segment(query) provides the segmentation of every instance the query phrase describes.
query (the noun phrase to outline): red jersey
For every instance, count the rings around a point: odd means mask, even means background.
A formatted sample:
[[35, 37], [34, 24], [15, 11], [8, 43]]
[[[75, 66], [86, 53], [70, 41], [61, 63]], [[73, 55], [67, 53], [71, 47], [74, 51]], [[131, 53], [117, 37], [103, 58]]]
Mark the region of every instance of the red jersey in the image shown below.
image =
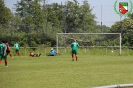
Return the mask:
[[8, 43], [5, 43], [7, 47], [7, 50], [10, 50], [9, 45]]
[[30, 53], [29, 56], [34, 56], [34, 53]]

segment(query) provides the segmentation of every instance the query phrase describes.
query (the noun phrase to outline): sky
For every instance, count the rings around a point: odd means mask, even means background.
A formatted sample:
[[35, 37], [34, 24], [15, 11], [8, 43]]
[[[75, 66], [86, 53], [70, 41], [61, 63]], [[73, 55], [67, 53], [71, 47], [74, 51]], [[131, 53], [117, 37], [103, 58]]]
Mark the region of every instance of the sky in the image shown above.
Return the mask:
[[[117, 14], [116, 13], [114, 10], [114, 4], [116, 0], [88, 0], [89, 5], [90, 3], [91, 8], [93, 8], [92, 13], [96, 15], [94, 16], [98, 17], [95, 19], [97, 22], [97, 24], [101, 25], [102, 22], [102, 25], [105, 25], [110, 27], [112, 25], [117, 21], [121, 21], [119, 20], [126, 18], [124, 17], [123, 17], [120, 19], [120, 16]], [[12, 12], [12, 8], [14, 8], [14, 4], [16, 4], [17, 0], [4, 0], [5, 2], [6, 7], [10, 8]], [[50, 4], [53, 3], [60, 3], [58, 4], [62, 3], [60, 2], [65, 3], [65, 1], [74, 1], [72, 0], [45, 0], [48, 1], [46, 2]], [[118, 4], [120, 2], [129, 2], [129, 0], [118, 0]], [[83, 0], [77, 0], [79, 3], [80, 4], [82, 5]], [[130, 3], [128, 8], [129, 10], [130, 8]], [[118, 9], [118, 5], [116, 8]], [[133, 3], [133, 0], [131, 0], [132, 1]]]

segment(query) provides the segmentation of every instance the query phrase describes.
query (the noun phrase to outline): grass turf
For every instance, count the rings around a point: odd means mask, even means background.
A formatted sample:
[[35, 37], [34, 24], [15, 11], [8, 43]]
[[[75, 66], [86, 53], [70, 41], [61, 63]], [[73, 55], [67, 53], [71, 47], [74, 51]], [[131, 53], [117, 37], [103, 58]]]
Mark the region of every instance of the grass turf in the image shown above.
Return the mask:
[[69, 55], [60, 55], [62, 56], [50, 57], [45, 56], [37, 57], [29, 57], [23, 56], [19, 57], [17, 56], [12, 59], [13, 58], [8, 57], [8, 68], [4, 67], [4, 60], [0, 65], [0, 88], [89, 88], [97, 86], [101, 86], [119, 84], [132, 83], [133, 73], [133, 56], [125, 56], [97, 55], [79, 55], [79, 60], [77, 61], [71, 61], [71, 56]]

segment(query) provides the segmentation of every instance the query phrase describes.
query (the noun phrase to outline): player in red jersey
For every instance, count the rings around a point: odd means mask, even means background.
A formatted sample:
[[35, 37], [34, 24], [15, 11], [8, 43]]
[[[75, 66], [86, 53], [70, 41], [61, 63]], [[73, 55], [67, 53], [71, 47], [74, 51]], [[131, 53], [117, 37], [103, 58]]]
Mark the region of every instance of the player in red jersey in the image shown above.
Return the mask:
[[34, 57], [34, 53], [32, 52], [30, 52], [29, 56]]
[[11, 52], [10, 51], [10, 47], [7, 41], [5, 41], [5, 45], [7, 46], [6, 53], [7, 51], [7, 55], [8, 55], [12, 58], [13, 58]]
[[29, 56], [34, 57], [40, 57], [42, 53], [38, 54], [34, 54], [33, 52], [30, 52]]

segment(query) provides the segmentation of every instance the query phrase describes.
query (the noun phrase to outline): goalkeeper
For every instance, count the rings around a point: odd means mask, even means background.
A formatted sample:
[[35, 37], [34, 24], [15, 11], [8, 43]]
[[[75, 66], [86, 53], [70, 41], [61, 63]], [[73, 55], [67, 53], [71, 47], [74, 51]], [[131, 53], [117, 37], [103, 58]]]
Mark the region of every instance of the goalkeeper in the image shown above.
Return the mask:
[[52, 47], [51, 50], [48, 56], [56, 56], [61, 54], [59, 53], [57, 53], [56, 50], [55, 51]]
[[74, 61], [74, 54], [77, 62], [78, 58], [77, 54], [79, 45], [76, 41], [75, 39], [74, 42], [73, 41], [71, 45], [72, 51], [71, 50], [72, 56], [72, 61]]

